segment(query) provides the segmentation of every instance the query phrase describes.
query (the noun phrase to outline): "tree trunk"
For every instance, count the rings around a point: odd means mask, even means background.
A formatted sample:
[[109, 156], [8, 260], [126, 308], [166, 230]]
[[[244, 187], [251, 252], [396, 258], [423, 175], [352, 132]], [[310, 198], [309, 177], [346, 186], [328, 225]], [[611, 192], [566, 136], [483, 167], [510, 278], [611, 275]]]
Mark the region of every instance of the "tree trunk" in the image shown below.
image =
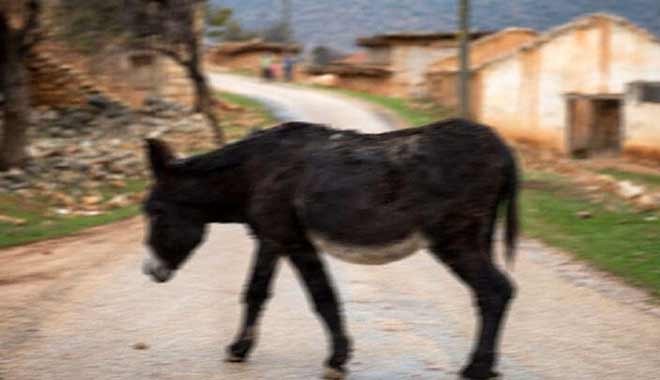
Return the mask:
[[6, 170], [24, 165], [29, 157], [27, 153], [27, 130], [29, 123], [30, 101], [29, 76], [21, 55], [21, 49], [17, 41], [15, 41], [7, 25], [2, 25], [0, 31], [2, 48], [0, 49], [4, 54], [3, 67], [2, 73], [4, 86], [4, 121], [2, 141], [0, 141], [0, 170]]
[[[225, 136], [216, 114], [215, 113], [213, 96], [207, 82], [206, 77], [199, 67], [199, 60], [195, 57], [188, 63], [187, 67], [190, 79], [193, 81], [195, 88], [195, 104], [194, 108], [196, 112], [200, 112], [206, 117], [207, 121], [212, 129], [217, 145], [225, 145]], [[194, 52], [193, 56], [197, 56]]]

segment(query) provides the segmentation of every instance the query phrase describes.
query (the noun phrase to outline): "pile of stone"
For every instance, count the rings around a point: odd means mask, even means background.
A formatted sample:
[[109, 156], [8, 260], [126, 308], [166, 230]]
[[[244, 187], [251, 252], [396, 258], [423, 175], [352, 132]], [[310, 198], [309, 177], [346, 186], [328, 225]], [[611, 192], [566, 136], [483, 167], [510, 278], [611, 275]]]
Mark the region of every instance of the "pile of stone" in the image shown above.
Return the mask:
[[182, 114], [189, 114], [193, 111], [187, 106], [158, 97], [147, 97], [144, 101], [143, 106], [140, 111], [143, 114], [163, 118], [175, 118]]
[[31, 118], [32, 124], [29, 132], [31, 144], [28, 148], [33, 160], [22, 169], [14, 169], [0, 174], [0, 192], [10, 192], [27, 198], [38, 197], [50, 199], [55, 207], [53, 211], [59, 214], [95, 214], [111, 208], [128, 205], [141, 195], [128, 191], [127, 186], [133, 180], [148, 179], [143, 149], [144, 139], [148, 137], [161, 137], [174, 145], [179, 152], [193, 152], [214, 148], [213, 136], [202, 115], [191, 113], [189, 109], [155, 98], [150, 98], [142, 110], [135, 111], [99, 96], [90, 97], [87, 106], [63, 109], [43, 108], [34, 110]]

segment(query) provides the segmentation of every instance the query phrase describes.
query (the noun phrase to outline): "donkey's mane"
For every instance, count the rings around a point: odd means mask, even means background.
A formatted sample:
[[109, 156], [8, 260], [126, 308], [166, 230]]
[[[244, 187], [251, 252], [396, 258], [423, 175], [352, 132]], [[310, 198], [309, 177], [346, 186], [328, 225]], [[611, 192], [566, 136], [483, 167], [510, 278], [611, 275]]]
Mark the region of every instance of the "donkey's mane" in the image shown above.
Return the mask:
[[325, 135], [333, 133], [335, 130], [324, 125], [300, 122], [287, 122], [271, 128], [254, 132], [241, 140], [231, 143], [213, 151], [177, 160], [173, 163], [173, 167], [178, 172], [182, 174], [205, 174], [240, 165], [246, 160], [252, 156], [271, 149], [277, 149], [290, 135], [300, 133], [303, 129], [308, 132]]
[[176, 160], [173, 165], [177, 172], [184, 174], [202, 174], [238, 165], [245, 159], [245, 145], [244, 141], [240, 141], [228, 145], [210, 152], [196, 155], [186, 158]]

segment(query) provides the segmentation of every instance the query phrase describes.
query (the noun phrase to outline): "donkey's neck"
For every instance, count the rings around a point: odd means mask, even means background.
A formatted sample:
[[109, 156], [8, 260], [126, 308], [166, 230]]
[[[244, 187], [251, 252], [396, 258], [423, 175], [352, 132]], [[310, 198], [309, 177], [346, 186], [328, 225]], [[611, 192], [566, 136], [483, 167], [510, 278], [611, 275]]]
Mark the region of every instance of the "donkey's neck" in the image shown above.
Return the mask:
[[236, 143], [215, 151], [183, 160], [177, 162], [177, 170], [180, 175], [178, 181], [181, 201], [202, 209], [208, 216], [209, 222], [230, 223], [239, 223], [245, 221], [245, 209], [250, 196], [249, 192], [250, 188], [245, 170], [245, 162], [247, 158]]

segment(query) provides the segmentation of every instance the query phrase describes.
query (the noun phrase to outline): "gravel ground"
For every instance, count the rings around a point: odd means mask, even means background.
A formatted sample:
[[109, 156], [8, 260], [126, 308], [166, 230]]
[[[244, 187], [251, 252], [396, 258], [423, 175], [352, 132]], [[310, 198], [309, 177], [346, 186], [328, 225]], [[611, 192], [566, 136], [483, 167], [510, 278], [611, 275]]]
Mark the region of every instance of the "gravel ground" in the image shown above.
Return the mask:
[[[253, 243], [241, 225], [214, 226], [208, 240], [169, 284], [153, 284], [139, 270], [143, 251], [140, 218], [88, 232], [83, 236], [0, 252], [0, 378], [6, 380], [75, 379], [213, 379], [232, 380], [317, 378], [326, 352], [326, 338], [288, 264], [281, 266], [274, 295], [265, 314], [259, 345], [248, 364], [223, 363], [224, 346], [232, 340], [240, 318], [239, 298], [249, 266]], [[638, 292], [536, 242], [523, 239], [513, 277], [520, 288], [503, 336], [501, 371], [506, 379], [657, 379], [660, 372], [660, 313]], [[469, 352], [475, 329], [474, 313], [468, 291], [426, 253], [421, 252], [409, 259], [382, 267], [358, 266], [327, 259], [345, 305], [348, 327], [355, 341], [355, 356], [350, 365], [350, 379], [454, 379]], [[216, 87], [249, 95], [256, 95], [295, 118], [329, 123], [338, 127], [378, 131], [388, 126], [366, 108], [329, 94], [270, 84], [222, 74], [211, 77]]]

